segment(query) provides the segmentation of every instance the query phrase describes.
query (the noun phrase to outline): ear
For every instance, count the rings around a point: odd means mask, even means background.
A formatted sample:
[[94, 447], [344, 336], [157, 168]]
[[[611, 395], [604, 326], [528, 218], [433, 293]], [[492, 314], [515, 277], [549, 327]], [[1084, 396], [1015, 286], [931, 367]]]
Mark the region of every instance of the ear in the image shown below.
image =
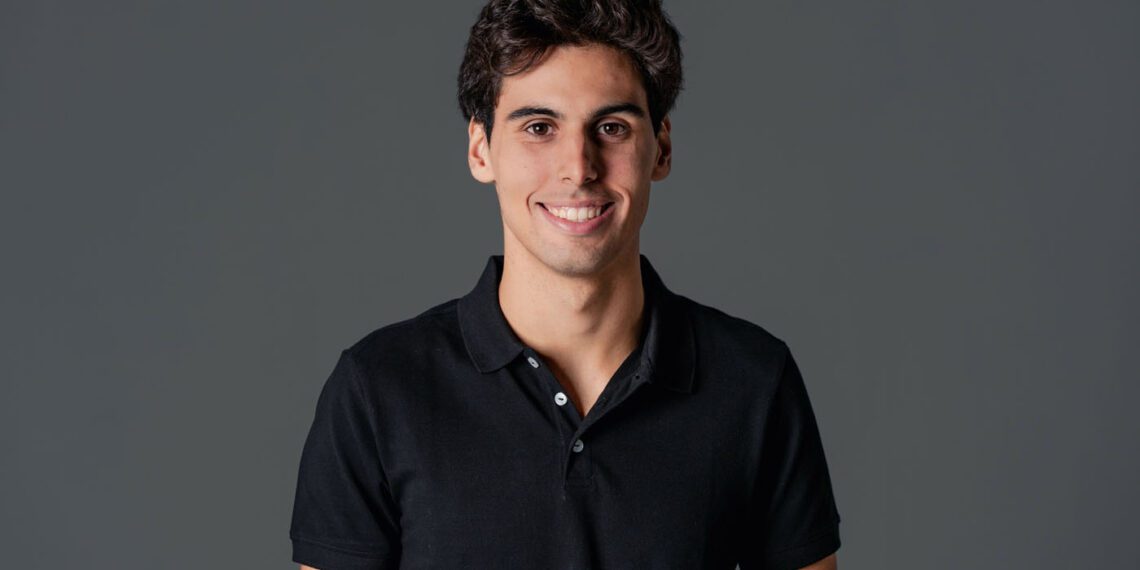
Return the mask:
[[490, 159], [489, 145], [483, 125], [471, 117], [468, 127], [469, 142], [467, 156], [469, 166], [472, 176], [477, 180], [483, 183], [489, 183], [494, 182], [494, 174]]
[[662, 123], [657, 136], [658, 151], [651, 178], [652, 181], [658, 181], [667, 177], [671, 169], [671, 141], [670, 136], [671, 122], [669, 116], [667, 115], [662, 119]]

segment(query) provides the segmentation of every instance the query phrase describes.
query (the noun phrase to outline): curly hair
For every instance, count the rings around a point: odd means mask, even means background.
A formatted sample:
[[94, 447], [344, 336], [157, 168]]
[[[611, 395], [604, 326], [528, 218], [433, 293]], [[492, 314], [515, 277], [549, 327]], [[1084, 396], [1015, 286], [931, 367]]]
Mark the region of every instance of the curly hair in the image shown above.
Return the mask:
[[541, 60], [548, 50], [562, 44], [583, 45], [594, 43], [611, 46], [629, 55], [639, 71], [646, 94], [654, 134], [658, 134], [663, 117], [673, 108], [683, 84], [680, 42], [681, 37], [662, 8], [661, 0], [490, 0], [482, 9], [471, 29], [458, 77], [458, 102], [465, 121], [475, 120], [483, 125], [489, 142], [503, 77], [524, 72]]

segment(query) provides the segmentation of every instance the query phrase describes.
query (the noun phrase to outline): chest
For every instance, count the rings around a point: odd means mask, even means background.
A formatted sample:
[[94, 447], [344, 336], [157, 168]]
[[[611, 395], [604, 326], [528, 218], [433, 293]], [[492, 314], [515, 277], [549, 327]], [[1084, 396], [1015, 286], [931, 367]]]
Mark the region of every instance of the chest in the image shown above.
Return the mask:
[[[406, 560], [416, 560], [418, 555], [459, 567], [477, 561], [494, 561], [507, 566], [543, 566], [541, 560], [575, 560], [576, 552], [606, 558], [611, 566], [639, 566], [649, 559], [706, 561], [731, 548], [726, 544], [748, 498], [751, 446], [735, 413], [711, 417], [700, 397], [670, 393], [643, 383], [618, 382], [599, 392], [585, 416], [557, 395], [565, 390], [552, 376], [506, 375], [465, 397], [436, 397], [428, 422], [417, 422], [412, 433], [399, 439], [410, 443], [388, 451], [385, 463], [400, 510]], [[615, 542], [599, 537], [621, 537]], [[577, 567], [597, 566], [589, 561]]]

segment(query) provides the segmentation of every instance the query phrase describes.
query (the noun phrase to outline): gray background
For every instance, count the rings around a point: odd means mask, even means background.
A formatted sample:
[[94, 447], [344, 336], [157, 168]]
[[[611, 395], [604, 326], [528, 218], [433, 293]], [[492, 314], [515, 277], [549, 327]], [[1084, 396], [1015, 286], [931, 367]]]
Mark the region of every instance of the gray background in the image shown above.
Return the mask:
[[[819, 419], [843, 522], [840, 561], [844, 569], [1078, 568], [1134, 567], [1140, 427], [1132, 415], [1140, 392], [1137, 367], [1140, 213], [1140, 9], [1135, 2], [975, 2], [666, 2], [685, 39], [687, 86], [674, 113], [675, 166], [671, 177], [655, 186], [642, 247], [673, 290], [758, 323], [788, 342], [800, 363]], [[495, 192], [471, 179], [464, 160], [465, 130], [454, 101], [455, 73], [479, 2], [440, 3], [4, 2], [0, 7], [0, 244], [3, 273], [0, 406], [0, 550], [13, 568], [291, 568], [287, 533], [299, 455], [320, 388], [341, 350], [371, 330], [467, 292], [502, 239]]]

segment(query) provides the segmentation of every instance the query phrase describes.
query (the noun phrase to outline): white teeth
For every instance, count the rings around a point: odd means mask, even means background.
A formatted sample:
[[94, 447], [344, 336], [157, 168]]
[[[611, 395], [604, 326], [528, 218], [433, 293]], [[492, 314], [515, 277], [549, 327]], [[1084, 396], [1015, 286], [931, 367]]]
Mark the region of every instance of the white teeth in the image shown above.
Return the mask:
[[580, 222], [591, 219], [600, 215], [603, 207], [584, 207], [582, 208], [547, 208], [551, 213], [558, 217], [572, 221]]

